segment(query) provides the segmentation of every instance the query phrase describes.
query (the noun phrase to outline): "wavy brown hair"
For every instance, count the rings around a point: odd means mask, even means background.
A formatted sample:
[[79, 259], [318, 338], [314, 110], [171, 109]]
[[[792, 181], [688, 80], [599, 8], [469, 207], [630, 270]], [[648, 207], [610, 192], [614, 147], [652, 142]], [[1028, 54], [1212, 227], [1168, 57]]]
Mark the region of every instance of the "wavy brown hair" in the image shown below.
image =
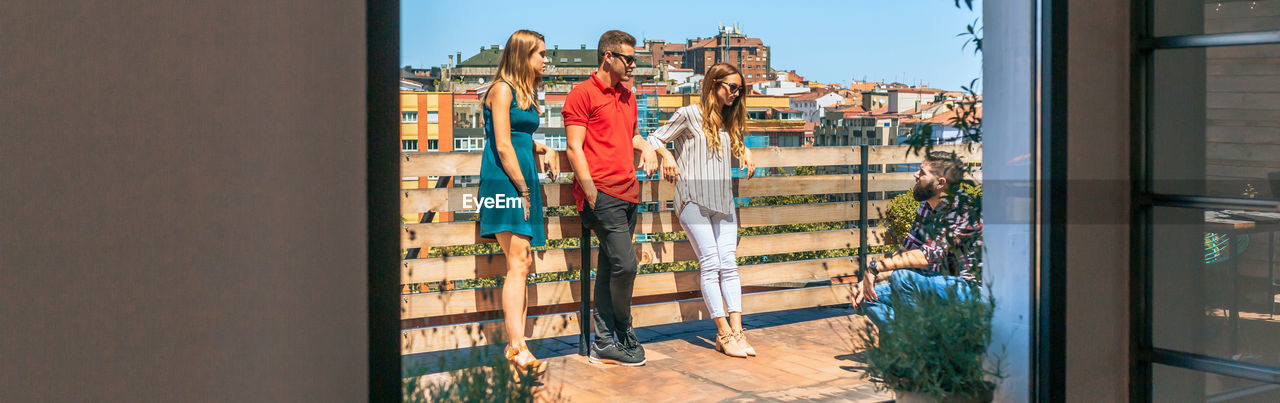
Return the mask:
[[[728, 132], [730, 141], [730, 149], [733, 156], [740, 158], [745, 154], [745, 146], [743, 141], [746, 131], [746, 111], [745, 102], [746, 94], [745, 79], [739, 70], [730, 64], [718, 63], [708, 69], [701, 84], [701, 95], [700, 104], [703, 121], [703, 130], [706, 135], [709, 148], [718, 152], [721, 148], [720, 140], [718, 135], [721, 128]], [[725, 78], [733, 74], [737, 74], [743, 86], [732, 104], [728, 105], [721, 105], [719, 98], [714, 94]]]
[[503, 81], [511, 85], [513, 92], [513, 97], [520, 109], [527, 110], [532, 105], [536, 105], [536, 88], [541, 82], [541, 77], [533, 71], [528, 61], [540, 43], [544, 43], [544, 36], [534, 31], [528, 30], [517, 30], [509, 37], [498, 64], [498, 69], [493, 79], [494, 85], [498, 81]]

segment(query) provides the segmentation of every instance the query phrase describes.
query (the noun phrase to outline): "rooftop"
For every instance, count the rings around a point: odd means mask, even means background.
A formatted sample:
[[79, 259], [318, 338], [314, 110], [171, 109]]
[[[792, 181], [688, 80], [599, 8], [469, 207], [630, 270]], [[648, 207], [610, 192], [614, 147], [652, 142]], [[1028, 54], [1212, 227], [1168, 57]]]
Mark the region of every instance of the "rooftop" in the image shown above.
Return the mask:
[[810, 101], [815, 100], [833, 92], [828, 90], [822, 89], [817, 89], [809, 92], [796, 95], [794, 98], [799, 101]]
[[930, 88], [925, 88], [891, 88], [886, 91], [890, 92], [911, 93], [929, 93], [931, 94], [936, 93], [940, 93], [944, 92], [943, 90]]
[[[550, 65], [558, 67], [586, 67], [593, 68], [598, 66], [596, 49], [554, 49], [547, 49], [547, 56], [550, 60]], [[478, 53], [457, 64], [458, 68], [475, 67], [497, 67], [503, 49], [495, 47], [490, 47], [482, 50]], [[652, 63], [641, 58], [636, 58], [637, 68], [652, 67]]]

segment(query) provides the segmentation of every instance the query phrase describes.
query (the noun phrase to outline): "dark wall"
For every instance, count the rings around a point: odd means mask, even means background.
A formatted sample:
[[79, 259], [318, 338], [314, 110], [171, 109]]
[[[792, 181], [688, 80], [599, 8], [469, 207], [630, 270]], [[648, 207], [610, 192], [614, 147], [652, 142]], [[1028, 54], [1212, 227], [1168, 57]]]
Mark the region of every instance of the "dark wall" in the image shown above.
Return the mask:
[[1129, 315], [1129, 164], [1130, 47], [1129, 2], [1087, 1], [1070, 2], [1068, 11], [1067, 102], [1068, 170], [1066, 256], [1067, 261], [1066, 316], [1066, 396], [1069, 401], [1124, 401], [1128, 399]]
[[359, 401], [367, 397], [365, 146], [365, 1], [309, 2], [266, 0], [243, 2], [69, 1], [0, 3], [0, 218], [0, 401]]

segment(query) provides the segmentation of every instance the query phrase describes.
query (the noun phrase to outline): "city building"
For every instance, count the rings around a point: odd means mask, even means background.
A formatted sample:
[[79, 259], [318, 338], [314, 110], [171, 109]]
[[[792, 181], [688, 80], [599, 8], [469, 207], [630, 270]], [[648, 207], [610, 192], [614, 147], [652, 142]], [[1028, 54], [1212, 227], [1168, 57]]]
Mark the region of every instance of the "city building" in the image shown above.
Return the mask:
[[[961, 131], [956, 125], [956, 119], [959, 114], [955, 102], [948, 101], [932, 104], [923, 109], [913, 118], [904, 119], [898, 123], [910, 129], [906, 132], [914, 132], [923, 129], [926, 125], [931, 127], [934, 144], [958, 144], [964, 141]], [[983, 107], [979, 99], [974, 107], [974, 112], [970, 119], [971, 123], [980, 123]], [[899, 141], [905, 138], [900, 136]]]
[[886, 91], [886, 105], [888, 113], [898, 113], [901, 111], [911, 109], [917, 109], [924, 105], [940, 101], [945, 97], [942, 96], [943, 90], [926, 88], [891, 88]]
[[653, 66], [668, 66], [678, 69], [683, 68], [686, 46], [682, 43], [673, 43], [669, 44], [662, 40], [644, 40], [642, 48], [636, 49], [638, 55], [647, 59]]
[[[405, 82], [410, 80], [401, 79], [400, 106], [400, 140], [402, 152], [446, 152], [453, 151], [454, 137], [454, 129], [449, 117], [454, 115], [454, 94], [446, 92], [426, 92], [418, 90], [404, 90]], [[401, 189], [416, 189], [436, 186], [437, 177], [401, 177]], [[433, 217], [432, 222], [447, 222], [453, 220], [453, 212], [440, 212]], [[419, 223], [423, 214], [408, 214], [402, 216], [406, 222]], [[447, 183], [445, 187], [451, 187], [453, 183]]]
[[808, 85], [801, 82], [796, 82], [780, 79], [757, 82], [751, 85], [754, 91], [766, 95], [781, 96], [807, 93], [811, 91]]
[[[576, 49], [562, 49], [557, 45], [546, 51], [550, 61], [543, 79], [546, 92], [568, 92], [573, 85], [586, 79], [599, 67], [597, 49], [590, 49], [585, 45], [581, 45]], [[483, 83], [490, 81], [496, 73], [498, 63], [503, 50], [497, 45], [491, 45], [487, 48], [481, 48], [478, 53], [460, 62], [451, 72], [454, 79], [468, 84]], [[659, 81], [661, 72], [647, 59], [638, 56], [633, 74], [637, 83]]]
[[888, 100], [888, 93], [879, 89], [863, 90], [859, 95], [860, 100], [859, 104], [866, 110], [873, 110], [883, 108], [887, 108]]
[[815, 129], [815, 144], [819, 146], [883, 145], [896, 144], [900, 134], [898, 123], [900, 117], [895, 114], [887, 114], [885, 109], [867, 111], [864, 107], [856, 105], [837, 108], [828, 108]]
[[401, 78], [400, 83], [400, 91], [424, 91], [424, 87], [422, 83], [415, 81]]
[[691, 69], [671, 67], [666, 69], [667, 74], [666, 79], [667, 82], [677, 84], [685, 83], [689, 82], [696, 73]]
[[[748, 119], [747, 124], [748, 138], [759, 137], [758, 144], [783, 147], [792, 147], [809, 146], [813, 144], [815, 124], [803, 120], [801, 111], [790, 108], [790, 101], [789, 97], [752, 94], [745, 97]], [[698, 102], [700, 94], [688, 93], [686, 94], [670, 94], [658, 96], [658, 114], [659, 124], [666, 123], [678, 108]]]
[[803, 120], [809, 122], [818, 123], [825, 112], [825, 108], [844, 103], [846, 99], [836, 91], [830, 91], [818, 90], [796, 96], [790, 98], [790, 107], [803, 113]]
[[765, 46], [762, 39], [749, 37], [742, 33], [737, 25], [728, 26], [720, 25], [714, 37], [688, 39], [682, 44], [670, 44], [660, 40], [645, 40], [643, 51], [637, 48], [637, 54], [641, 55], [652, 66], [668, 66], [680, 69], [689, 69], [698, 74], [705, 74], [707, 68], [717, 63], [727, 63], [735, 66], [741, 71], [748, 85], [769, 80], [771, 75], [769, 47]]

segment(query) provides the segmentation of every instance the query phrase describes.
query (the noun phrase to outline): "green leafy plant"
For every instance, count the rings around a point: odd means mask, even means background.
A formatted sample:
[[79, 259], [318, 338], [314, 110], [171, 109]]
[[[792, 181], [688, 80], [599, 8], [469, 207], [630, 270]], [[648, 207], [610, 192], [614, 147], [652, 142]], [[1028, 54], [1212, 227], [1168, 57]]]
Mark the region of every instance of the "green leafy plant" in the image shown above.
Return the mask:
[[[401, 401], [408, 402], [497, 402], [567, 401], [560, 388], [547, 389], [537, 376], [518, 371], [508, 365], [499, 348], [495, 349], [473, 348], [468, 356], [458, 359], [460, 362], [452, 362], [446, 357], [436, 361], [438, 373], [443, 375], [432, 381], [422, 381], [417, 375], [402, 379]], [[429, 372], [422, 368], [417, 368], [408, 372], [418, 374]], [[444, 368], [462, 368], [444, 373]]]
[[[982, 265], [984, 253], [981, 236], [960, 236], [957, 227], [980, 228], [982, 215], [982, 186], [972, 180], [975, 167], [965, 164], [963, 180], [944, 195], [941, 206], [949, 211], [934, 213], [919, 223], [921, 232], [928, 238], [960, 240], [946, 243], [948, 255], [963, 258], [942, 260], [940, 270], [945, 274], [957, 275], [966, 263], [975, 281], [958, 281], [942, 295], [930, 292], [911, 293], [917, 297], [913, 303], [894, 303], [892, 315], [878, 326], [867, 326], [858, 332], [867, 369], [863, 376], [874, 381], [878, 388], [923, 394], [938, 400], [950, 397], [988, 399], [996, 381], [1003, 377], [998, 358], [989, 367], [987, 361], [995, 301], [988, 287], [982, 294]], [[964, 95], [950, 106], [955, 115], [946, 124], [959, 132], [959, 139], [970, 150], [982, 141], [980, 105], [982, 96], [975, 91], [979, 78], [962, 87]], [[888, 225], [892, 236], [904, 237], [916, 215], [911, 195], [900, 195], [891, 202]], [[908, 145], [908, 154], [931, 156], [937, 144], [934, 125], [927, 125], [909, 133], [902, 143]], [[967, 37], [964, 47], [973, 44], [975, 54], [982, 53], [982, 28], [979, 18], [958, 36]], [[973, 9], [971, 0], [955, 0], [955, 7]], [[946, 217], [966, 217], [965, 225], [956, 226]], [[897, 284], [891, 282], [891, 295], [904, 295]], [[974, 297], [960, 298], [961, 292]]]
[[916, 215], [920, 202], [915, 200], [910, 193], [904, 193], [896, 196], [891, 200], [888, 208], [884, 215], [886, 218], [885, 225], [887, 233], [887, 242], [896, 245], [900, 244], [906, 236], [915, 220]]
[[[942, 295], [930, 292], [918, 293], [915, 304], [895, 304], [893, 314], [879, 327], [864, 327], [857, 334], [862, 345], [867, 347], [862, 356], [867, 367], [862, 377], [873, 381], [878, 389], [923, 394], [938, 400], [950, 397], [973, 398], [990, 393], [994, 388], [994, 381], [1004, 377], [998, 361], [990, 366], [984, 364], [991, 338], [992, 319], [995, 303], [989, 292], [981, 293], [982, 286], [969, 282], [957, 282]], [[891, 294], [902, 295], [897, 283], [891, 283]], [[979, 297], [965, 298], [959, 297], [962, 292]]]

